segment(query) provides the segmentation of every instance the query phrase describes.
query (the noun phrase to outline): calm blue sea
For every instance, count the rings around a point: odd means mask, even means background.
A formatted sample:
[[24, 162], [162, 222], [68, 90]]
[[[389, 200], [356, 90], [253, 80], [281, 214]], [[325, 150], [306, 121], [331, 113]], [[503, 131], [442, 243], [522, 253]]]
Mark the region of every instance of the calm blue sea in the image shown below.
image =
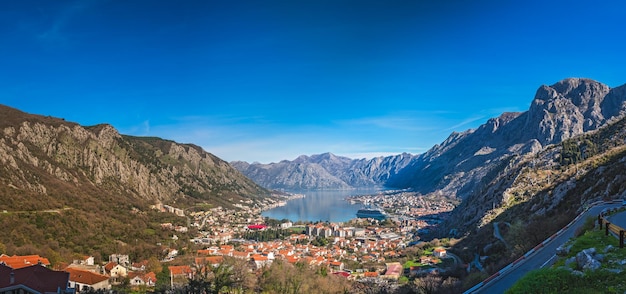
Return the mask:
[[383, 190], [372, 188], [368, 189], [341, 190], [319, 190], [289, 191], [294, 193], [307, 195], [303, 198], [295, 199], [287, 202], [285, 206], [279, 207], [263, 212], [262, 215], [268, 217], [279, 220], [286, 219], [293, 221], [313, 221], [346, 222], [356, 217], [356, 212], [364, 206], [361, 204], [352, 204], [344, 199], [348, 196], [357, 195], [375, 194]]

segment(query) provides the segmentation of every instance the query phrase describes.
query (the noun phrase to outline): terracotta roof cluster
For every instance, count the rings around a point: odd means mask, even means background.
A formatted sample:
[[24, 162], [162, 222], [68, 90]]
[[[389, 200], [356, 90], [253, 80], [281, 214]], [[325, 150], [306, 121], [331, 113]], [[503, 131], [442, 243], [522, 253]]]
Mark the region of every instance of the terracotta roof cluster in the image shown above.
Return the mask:
[[17, 269], [34, 265], [41, 264], [45, 266], [50, 266], [50, 262], [47, 258], [36, 255], [32, 255], [18, 256], [16, 255], [10, 256], [3, 254], [0, 257], [0, 263], [3, 263], [8, 266], [14, 269]]

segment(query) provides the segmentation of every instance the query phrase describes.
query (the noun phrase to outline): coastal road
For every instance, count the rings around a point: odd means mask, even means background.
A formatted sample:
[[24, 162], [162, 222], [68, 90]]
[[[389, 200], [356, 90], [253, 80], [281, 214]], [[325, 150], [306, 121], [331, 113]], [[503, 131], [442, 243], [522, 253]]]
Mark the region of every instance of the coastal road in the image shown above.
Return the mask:
[[[470, 289], [467, 293], [503, 293], [513, 285], [517, 281], [531, 270], [538, 269], [553, 263], [556, 257], [555, 253], [557, 248], [574, 236], [575, 230], [583, 224], [588, 217], [597, 217], [603, 209], [618, 207], [622, 204], [613, 203], [611, 204], [601, 204], [591, 208], [575, 221], [562, 230], [560, 234], [554, 236], [538, 245], [523, 257], [507, 268], [500, 270], [501, 274], [492, 276], [491, 280], [487, 282], [483, 282], [483, 286], [474, 290]], [[624, 214], [624, 222], [626, 222], [626, 214]]]

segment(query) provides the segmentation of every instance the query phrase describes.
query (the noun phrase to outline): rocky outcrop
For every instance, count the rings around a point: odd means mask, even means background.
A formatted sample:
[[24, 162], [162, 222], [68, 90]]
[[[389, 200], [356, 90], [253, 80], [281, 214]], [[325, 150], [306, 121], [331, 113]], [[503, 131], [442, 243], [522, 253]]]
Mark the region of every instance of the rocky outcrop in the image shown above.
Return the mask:
[[1, 105], [0, 112], [5, 119], [0, 128], [0, 184], [19, 190], [26, 190], [42, 195], [51, 194], [63, 194], [67, 189], [86, 190], [87, 185], [103, 194], [115, 194], [149, 202], [172, 202], [184, 200], [232, 200], [253, 199], [266, 196], [270, 193], [254, 183], [224, 161], [196, 146], [178, 143], [157, 138], [145, 138], [120, 135], [112, 126], [104, 124], [91, 127], [85, 127], [58, 119], [27, 114]]
[[248, 164], [244, 162], [231, 162], [231, 165], [239, 170], [248, 177], [252, 179], [258, 184], [267, 188], [276, 189], [288, 189], [293, 190], [318, 188], [319, 189], [350, 189], [349, 185], [337, 177], [331, 174], [319, 164], [306, 162], [301, 159], [293, 162], [288, 161], [284, 161], [267, 165], [257, 164]]
[[601, 266], [601, 262], [603, 259], [603, 255], [597, 253], [595, 248], [588, 248], [576, 254], [576, 261], [579, 269], [586, 270], [598, 270]]
[[447, 140], [421, 155], [396, 177], [391, 179], [389, 183], [393, 186], [401, 188], [411, 187], [425, 194], [436, 192], [464, 199], [475, 193], [485, 190], [485, 181], [489, 181], [496, 175], [505, 171], [512, 164], [511, 160], [516, 160], [527, 154], [533, 154], [550, 145], [599, 128], [605, 125], [625, 110], [626, 93], [624, 86], [613, 89], [594, 80], [570, 78], [559, 82], [551, 86], [540, 86], [528, 111], [521, 113], [506, 113], [497, 118], [490, 120], [476, 129], [460, 133], [453, 133]]
[[557, 215], [576, 215], [588, 204], [599, 200], [621, 198], [626, 195], [626, 186], [624, 182], [626, 176], [626, 116], [611, 122], [601, 128], [547, 147], [538, 152], [513, 157], [503, 169], [492, 177], [485, 177], [482, 190], [467, 197], [452, 213], [446, 225], [453, 228], [466, 229], [485, 226], [502, 214], [506, 212], [506, 221], [514, 222], [517, 218], [527, 222], [534, 218], [553, 217]]
[[265, 164], [255, 163], [251, 164], [244, 162], [230, 162], [233, 166], [260, 185], [268, 188], [293, 190], [304, 189], [349, 189], [361, 187], [383, 186], [389, 178], [393, 177], [409, 163], [414, 156], [406, 153], [394, 156], [373, 158], [369, 160], [365, 159], [352, 159], [335, 155], [330, 153], [308, 156], [302, 155], [292, 161], [285, 160], [278, 163]]

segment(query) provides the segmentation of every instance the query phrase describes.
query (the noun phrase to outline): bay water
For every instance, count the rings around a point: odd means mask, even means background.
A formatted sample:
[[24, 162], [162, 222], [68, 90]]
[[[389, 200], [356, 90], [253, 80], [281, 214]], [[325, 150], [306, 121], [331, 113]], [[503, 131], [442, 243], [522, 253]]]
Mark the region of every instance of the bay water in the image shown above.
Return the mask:
[[286, 205], [278, 207], [262, 212], [262, 216], [280, 220], [287, 219], [293, 222], [300, 221], [307, 221], [314, 222], [318, 221], [339, 222], [345, 222], [355, 218], [358, 210], [364, 206], [360, 203], [353, 204], [345, 200], [346, 197], [356, 195], [365, 195], [376, 194], [383, 190], [379, 188], [361, 188], [363, 189], [341, 190], [316, 190], [288, 191], [297, 194], [304, 194], [305, 198], [300, 198], [287, 201]]

